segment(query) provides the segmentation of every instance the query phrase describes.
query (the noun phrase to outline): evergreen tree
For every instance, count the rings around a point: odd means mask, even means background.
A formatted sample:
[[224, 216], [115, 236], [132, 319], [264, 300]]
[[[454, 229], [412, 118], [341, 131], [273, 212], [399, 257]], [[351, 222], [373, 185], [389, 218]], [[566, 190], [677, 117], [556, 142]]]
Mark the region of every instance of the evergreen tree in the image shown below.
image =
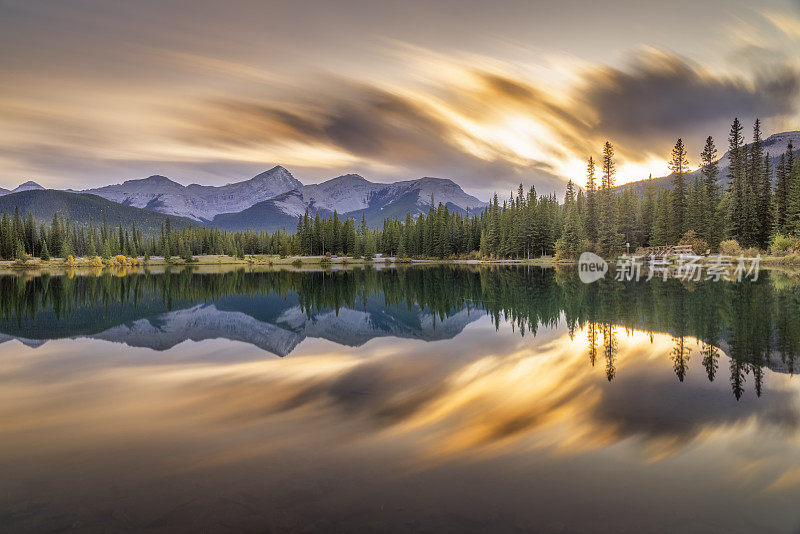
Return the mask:
[[605, 252], [609, 253], [621, 247], [623, 237], [617, 230], [617, 210], [616, 201], [612, 191], [614, 185], [615, 167], [613, 146], [610, 142], [606, 141], [604, 145], [602, 159], [602, 177], [600, 195], [600, 225], [598, 238], [601, 247]]
[[557, 251], [559, 255], [569, 258], [573, 258], [583, 252], [585, 237], [583, 227], [581, 223], [578, 207], [575, 203], [570, 203], [567, 208], [567, 214], [565, 223], [561, 238], [556, 246]]
[[757, 226], [758, 230], [757, 239], [758, 246], [762, 248], [766, 248], [770, 240], [770, 236], [773, 228], [773, 210], [771, 209], [772, 203], [772, 167], [768, 153], [763, 158], [763, 164], [761, 168], [761, 176], [758, 200], [759, 200]]
[[697, 234], [715, 248], [722, 239], [721, 224], [717, 217], [717, 210], [721, 197], [718, 181], [719, 171], [717, 160], [717, 151], [712, 137], [708, 136], [701, 155], [701, 174], [705, 187], [704, 203], [702, 207], [701, 228], [697, 229]]
[[775, 193], [773, 197], [773, 221], [775, 233], [780, 234], [784, 234], [788, 233], [786, 224], [788, 207], [789, 189], [789, 178], [791, 173], [787, 172], [785, 154], [781, 154], [775, 171], [776, 179], [776, 184]]
[[688, 170], [689, 164], [686, 149], [680, 137], [673, 148], [669, 167], [673, 174], [672, 179], [673, 188], [672, 193], [672, 214], [673, 220], [671, 238], [672, 243], [677, 243], [686, 231], [686, 190], [685, 175]]
[[656, 216], [656, 190], [652, 179], [652, 175], [650, 175], [645, 186], [643, 197], [641, 201], [642, 227], [642, 246], [650, 246], [653, 228]]
[[587, 168], [586, 203], [586, 210], [584, 222], [587, 238], [591, 241], [596, 241], [598, 236], [597, 224], [598, 218], [597, 195], [597, 190], [595, 182], [595, 164], [591, 155], [588, 159]]
[[16, 243], [15, 259], [20, 262], [26, 262], [28, 258], [26, 254], [24, 244], [22, 240], [18, 239]]
[[746, 179], [745, 175], [746, 167], [746, 155], [743, 146], [742, 127], [737, 117], [732, 124], [729, 136], [729, 164], [728, 173], [729, 181], [730, 207], [727, 223], [728, 232], [730, 237], [744, 243], [746, 239], [746, 228], [748, 212], [746, 202]]

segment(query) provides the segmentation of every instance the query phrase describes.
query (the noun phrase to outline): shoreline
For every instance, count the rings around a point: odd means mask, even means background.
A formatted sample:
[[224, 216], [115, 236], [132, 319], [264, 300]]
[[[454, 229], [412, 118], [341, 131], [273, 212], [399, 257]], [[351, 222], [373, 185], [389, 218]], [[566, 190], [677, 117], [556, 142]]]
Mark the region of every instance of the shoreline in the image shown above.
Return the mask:
[[[187, 262], [177, 257], [167, 261], [160, 257], [152, 257], [145, 262], [143, 258], [127, 258], [124, 263], [114, 259], [104, 260], [100, 264], [97, 259], [75, 258], [71, 261], [55, 258], [45, 261], [33, 258], [23, 263], [8, 260], [0, 261], [0, 273], [5, 273], [89, 271], [140, 269], [155, 269], [207, 267], [284, 268], [290, 267], [297, 268], [309, 267], [326, 268], [333, 267], [337, 268], [368, 265], [383, 267], [390, 266], [431, 265], [487, 266], [498, 265], [521, 265], [547, 267], [578, 265], [576, 259], [557, 259], [552, 257], [528, 259], [453, 259], [376, 257], [370, 260], [339, 256], [289, 256], [282, 258], [276, 255], [248, 255], [244, 259], [223, 255], [194, 256], [194, 261]], [[800, 256], [762, 256], [760, 264], [762, 268], [793, 271], [800, 271]], [[699, 264], [705, 264], [709, 261], [707, 256]]]
[[193, 256], [193, 261], [189, 262], [179, 258], [173, 258], [167, 261], [162, 257], [152, 257], [146, 261], [141, 257], [127, 258], [127, 262], [120, 262], [113, 259], [103, 260], [101, 265], [96, 259], [82, 258], [75, 258], [71, 261], [56, 257], [46, 261], [36, 258], [32, 258], [23, 263], [16, 260], [0, 260], [0, 272], [19, 272], [41, 270], [62, 270], [83, 269], [100, 270], [110, 268], [120, 269], [127, 268], [218, 266], [266, 267], [307, 266], [399, 265], [453, 264], [458, 265], [530, 265], [547, 266], [577, 264], [572, 260], [556, 260], [552, 258], [539, 258], [527, 260], [502, 259], [496, 260], [461, 259], [410, 258], [378, 257], [369, 260], [340, 256], [289, 256], [282, 258], [276, 255], [247, 255], [244, 259], [221, 255]]

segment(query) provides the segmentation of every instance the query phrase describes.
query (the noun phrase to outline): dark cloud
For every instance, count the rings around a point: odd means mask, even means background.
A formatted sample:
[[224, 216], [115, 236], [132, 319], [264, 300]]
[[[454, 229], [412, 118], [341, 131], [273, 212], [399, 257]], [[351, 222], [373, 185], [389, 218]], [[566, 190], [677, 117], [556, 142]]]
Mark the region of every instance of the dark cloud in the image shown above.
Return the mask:
[[662, 150], [679, 137], [701, 137], [718, 132], [738, 116], [748, 121], [758, 117], [764, 119], [797, 113], [800, 100], [800, 72], [784, 63], [754, 74], [752, 81], [743, 78], [715, 76], [693, 63], [674, 55], [658, 53], [650, 53], [638, 57], [628, 70], [606, 67], [594, 70], [586, 75], [579, 90], [587, 110], [596, 114], [597, 119], [592, 122], [592, 135], [608, 137], [621, 145], [624, 152], [633, 156], [656, 149]]

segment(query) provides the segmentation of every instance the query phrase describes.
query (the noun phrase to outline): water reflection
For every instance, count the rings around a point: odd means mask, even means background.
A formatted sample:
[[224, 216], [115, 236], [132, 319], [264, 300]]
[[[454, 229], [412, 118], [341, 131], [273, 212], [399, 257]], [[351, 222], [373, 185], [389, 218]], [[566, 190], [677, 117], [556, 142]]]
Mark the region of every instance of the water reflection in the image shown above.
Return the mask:
[[795, 278], [779, 273], [766, 274], [757, 283], [694, 283], [685, 285], [676, 280], [621, 284], [610, 281], [591, 285], [581, 284], [570, 269], [512, 268], [474, 269], [435, 266], [381, 270], [359, 269], [328, 272], [303, 272], [289, 271], [200, 273], [190, 270], [153, 274], [142, 272], [121, 277], [106, 273], [92, 276], [0, 276], [0, 342], [15, 339], [35, 348], [52, 339], [85, 337], [123, 343], [129, 346], [167, 350], [187, 340], [227, 339], [246, 342], [277, 355], [286, 356], [307, 338], [321, 338], [348, 346], [360, 346], [372, 339], [386, 336], [431, 341], [454, 338], [471, 322], [488, 315], [496, 326], [507, 322], [523, 336], [535, 335], [542, 326], [552, 326], [562, 317], [571, 333], [586, 328], [589, 336], [588, 360], [593, 367], [600, 359], [609, 382], [616, 377], [617, 327], [649, 333], [669, 333], [673, 339], [672, 349], [665, 352], [679, 381], [685, 381], [695, 341], [700, 343], [698, 354], [710, 382], [718, 378], [720, 349], [730, 356], [730, 385], [735, 398], [741, 398], [750, 375], [753, 389], [759, 397], [763, 390], [763, 367], [792, 374], [800, 344], [800, 286]]
[[[125, 277], [3, 278], [3, 332], [35, 346], [9, 341], [0, 350], [0, 530], [325, 531], [742, 532], [787, 532], [800, 525], [800, 388], [789, 372], [797, 326], [781, 314], [796, 313], [798, 285], [778, 274], [748, 289], [751, 309], [767, 323], [767, 330], [742, 314], [748, 301], [725, 300], [734, 288], [664, 284], [629, 286], [583, 286], [571, 272], [534, 269], [455, 269], [440, 267], [334, 273], [263, 272], [140, 274]], [[739, 393], [714, 373], [729, 368]], [[291, 358], [269, 358], [266, 349]]]

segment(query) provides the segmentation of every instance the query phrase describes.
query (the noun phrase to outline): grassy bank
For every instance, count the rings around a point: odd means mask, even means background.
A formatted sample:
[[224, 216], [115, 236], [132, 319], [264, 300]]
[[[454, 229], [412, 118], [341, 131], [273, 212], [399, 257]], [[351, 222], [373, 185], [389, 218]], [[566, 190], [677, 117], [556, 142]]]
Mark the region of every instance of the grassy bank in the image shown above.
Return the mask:
[[[352, 265], [415, 265], [438, 264], [471, 265], [530, 265], [546, 267], [575, 264], [575, 259], [557, 259], [552, 257], [529, 259], [463, 259], [409, 258], [377, 257], [370, 259], [335, 256], [303, 256], [249, 255], [242, 258], [224, 255], [204, 255], [195, 257], [189, 262], [179, 258], [164, 259], [160, 257], [142, 258], [128, 258], [121, 256], [103, 260], [99, 258], [53, 258], [46, 261], [36, 258], [31, 258], [24, 262], [18, 261], [0, 261], [0, 271], [11, 272], [29, 271], [54, 272], [75, 269], [105, 269], [154, 268], [162, 269], [174, 267], [205, 266], [256, 267], [262, 268], [277, 267], [312, 267], [316, 268], [335, 267], [344, 267]], [[761, 267], [793, 271], [800, 270], [800, 255], [794, 254], [781, 256], [766, 255], [761, 257]], [[700, 262], [707, 263], [713, 260], [708, 257]], [[676, 264], [678, 259], [676, 256], [671, 263]], [[606, 260], [614, 264], [615, 258]]]
[[508, 265], [518, 264], [548, 266], [560, 263], [574, 263], [570, 261], [557, 261], [553, 258], [540, 258], [525, 260], [501, 259], [474, 259], [400, 258], [378, 256], [369, 259], [340, 256], [290, 256], [282, 257], [278, 255], [249, 255], [242, 258], [225, 255], [204, 255], [193, 257], [191, 261], [178, 258], [165, 259], [161, 257], [151, 257], [147, 259], [140, 257], [131, 258], [120, 256], [106, 259], [81, 257], [75, 258], [53, 258], [46, 260], [31, 258], [24, 261], [0, 261], [0, 271], [40, 271], [72, 269], [90, 269], [142, 267], [207, 266], [221, 265], [266, 267], [275, 266], [313, 266], [318, 267], [331, 266], [404, 264], [454, 264], [477, 265], [481, 264]]

